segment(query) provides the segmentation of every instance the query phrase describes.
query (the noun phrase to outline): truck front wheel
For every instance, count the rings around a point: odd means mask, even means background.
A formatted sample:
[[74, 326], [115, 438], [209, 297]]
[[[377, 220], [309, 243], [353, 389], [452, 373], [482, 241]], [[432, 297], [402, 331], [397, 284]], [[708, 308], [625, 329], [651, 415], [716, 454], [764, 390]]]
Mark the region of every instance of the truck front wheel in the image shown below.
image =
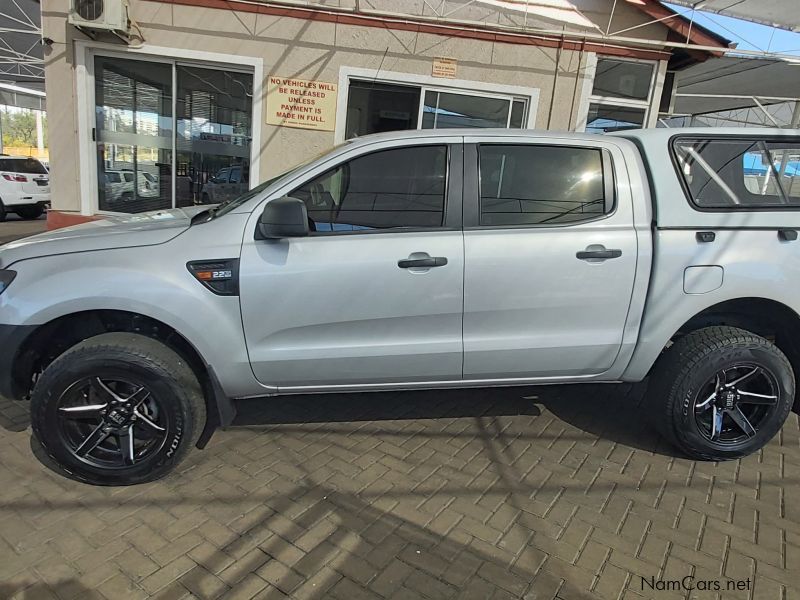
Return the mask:
[[205, 421], [205, 401], [196, 376], [180, 356], [156, 340], [133, 333], [108, 333], [89, 338], [68, 350], [47, 367], [35, 385], [31, 399], [31, 418], [34, 435], [50, 458], [62, 469], [80, 480], [99, 485], [128, 485], [152, 481], [166, 474], [180, 462], [197, 439]]
[[766, 339], [739, 328], [716, 326], [694, 331], [679, 339], [666, 351], [657, 364], [648, 389], [666, 410], [659, 419], [660, 428], [667, 439], [692, 458], [703, 460], [722, 460], [739, 458], [759, 450], [780, 430], [794, 403], [795, 379], [791, 364], [781, 350]]

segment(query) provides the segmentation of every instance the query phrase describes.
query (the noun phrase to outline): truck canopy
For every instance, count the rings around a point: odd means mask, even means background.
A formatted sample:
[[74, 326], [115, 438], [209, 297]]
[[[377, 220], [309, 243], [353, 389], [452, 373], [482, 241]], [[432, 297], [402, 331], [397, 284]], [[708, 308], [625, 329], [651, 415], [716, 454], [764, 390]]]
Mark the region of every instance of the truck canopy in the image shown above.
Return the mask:
[[632, 130], [614, 134], [631, 140], [639, 147], [649, 175], [656, 223], [659, 228], [800, 227], [800, 130], [760, 128], [659, 128], [644, 130]]

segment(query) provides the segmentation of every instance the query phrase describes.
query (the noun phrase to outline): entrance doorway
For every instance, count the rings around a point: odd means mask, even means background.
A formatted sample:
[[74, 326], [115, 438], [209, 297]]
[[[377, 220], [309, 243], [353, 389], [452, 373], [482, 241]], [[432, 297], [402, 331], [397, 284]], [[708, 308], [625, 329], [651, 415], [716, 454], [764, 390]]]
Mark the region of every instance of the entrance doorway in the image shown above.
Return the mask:
[[248, 190], [252, 134], [253, 74], [184, 63], [95, 56], [95, 141], [97, 156], [98, 205], [101, 211], [132, 213], [206, 203], [218, 203]]

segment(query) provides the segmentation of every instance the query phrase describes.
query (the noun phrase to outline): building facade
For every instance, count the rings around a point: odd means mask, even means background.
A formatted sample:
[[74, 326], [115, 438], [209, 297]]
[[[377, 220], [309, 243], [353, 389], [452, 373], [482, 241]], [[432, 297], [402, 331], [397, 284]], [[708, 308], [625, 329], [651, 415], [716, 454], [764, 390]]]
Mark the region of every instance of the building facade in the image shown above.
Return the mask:
[[[108, 213], [127, 213], [223, 201], [352, 137], [388, 130], [458, 127], [497, 127], [600, 131], [656, 125], [668, 69], [707, 58], [697, 51], [679, 51], [660, 43], [685, 37], [705, 47], [723, 46], [725, 41], [687, 23], [656, 2], [560, 1], [533, 4], [514, 0], [449, 0], [440, 4], [448, 14], [432, 14], [429, 1], [351, 0], [298, 4], [244, 0], [130, 0], [131, 33], [100, 33], [68, 23], [71, 0], [49, 0], [42, 10], [53, 198], [49, 221], [52, 227]], [[625, 42], [610, 43], [596, 32], [623, 32]]]

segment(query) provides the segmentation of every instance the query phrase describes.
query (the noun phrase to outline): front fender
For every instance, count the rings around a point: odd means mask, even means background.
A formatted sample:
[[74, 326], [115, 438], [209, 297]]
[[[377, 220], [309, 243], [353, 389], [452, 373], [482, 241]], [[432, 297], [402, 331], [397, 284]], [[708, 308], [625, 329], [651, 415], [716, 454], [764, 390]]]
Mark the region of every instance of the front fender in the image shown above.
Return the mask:
[[256, 381], [249, 364], [244, 340], [238, 296], [217, 296], [195, 280], [184, 264], [193, 257], [182, 256], [180, 251], [170, 252], [170, 245], [151, 247], [88, 252], [32, 259], [16, 264], [17, 277], [0, 298], [0, 322], [15, 325], [42, 325], [60, 317], [91, 310], [117, 310], [140, 314], [161, 322], [175, 330], [194, 346], [205, 362], [213, 367], [225, 393], [231, 397], [265, 393], [264, 387]]

